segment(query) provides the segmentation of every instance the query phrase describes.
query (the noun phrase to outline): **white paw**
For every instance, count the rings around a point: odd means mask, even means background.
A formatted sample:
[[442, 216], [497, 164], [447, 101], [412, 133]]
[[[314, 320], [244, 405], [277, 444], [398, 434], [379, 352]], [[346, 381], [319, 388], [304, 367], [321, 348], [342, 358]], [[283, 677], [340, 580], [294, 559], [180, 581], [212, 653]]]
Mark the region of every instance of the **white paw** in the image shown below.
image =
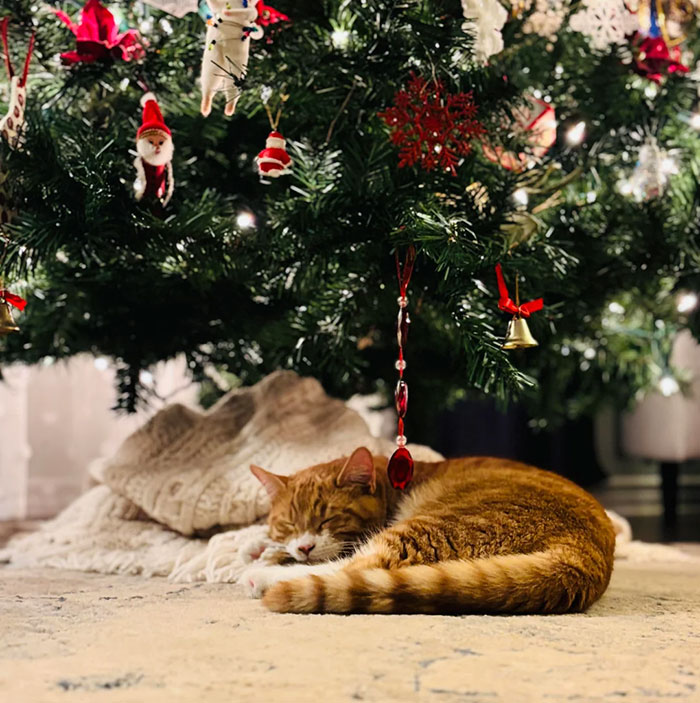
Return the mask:
[[257, 536], [252, 538], [243, 544], [240, 549], [240, 556], [242, 561], [247, 564], [257, 561], [265, 552], [269, 548], [275, 544], [268, 536]]
[[254, 566], [245, 570], [238, 579], [238, 584], [242, 585], [247, 595], [252, 598], [260, 598], [264, 595], [265, 591], [277, 582], [284, 580], [284, 574], [280, 574], [278, 570], [285, 568], [276, 566]]

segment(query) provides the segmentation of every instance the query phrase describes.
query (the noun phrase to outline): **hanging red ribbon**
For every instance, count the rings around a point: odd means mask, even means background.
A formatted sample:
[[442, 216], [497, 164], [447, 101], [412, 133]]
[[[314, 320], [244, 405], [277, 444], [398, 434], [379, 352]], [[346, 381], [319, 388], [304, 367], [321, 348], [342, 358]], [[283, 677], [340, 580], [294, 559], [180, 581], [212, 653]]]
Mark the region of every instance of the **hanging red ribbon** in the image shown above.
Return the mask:
[[502, 271], [501, 265], [499, 262], [495, 267], [500, 298], [498, 304], [500, 310], [522, 317], [526, 318], [530, 317], [531, 313], [541, 310], [543, 307], [543, 299], [539, 298], [522, 304], [516, 304], [510, 297], [505, 282]]
[[0, 299], [3, 299], [9, 304], [21, 311], [26, 307], [27, 301], [19, 296], [12, 293], [8, 290], [4, 289], [0, 289]]

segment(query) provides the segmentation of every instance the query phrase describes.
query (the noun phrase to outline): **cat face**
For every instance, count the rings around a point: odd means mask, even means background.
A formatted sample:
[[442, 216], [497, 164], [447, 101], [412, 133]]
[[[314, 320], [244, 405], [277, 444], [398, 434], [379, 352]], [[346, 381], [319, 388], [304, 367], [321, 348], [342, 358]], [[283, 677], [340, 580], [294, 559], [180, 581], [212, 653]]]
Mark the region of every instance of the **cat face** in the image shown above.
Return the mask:
[[163, 166], [170, 162], [173, 156], [174, 149], [171, 136], [161, 130], [148, 130], [141, 135], [136, 144], [138, 153], [145, 162], [153, 166]]
[[365, 535], [385, 525], [388, 509], [386, 493], [378, 483], [372, 454], [365, 448], [360, 448], [350, 457], [306, 469], [289, 477], [278, 476], [253, 465], [250, 470], [262, 483], [270, 496], [271, 506], [268, 522], [271, 539], [285, 545], [290, 556], [297, 561], [311, 563], [329, 560], [351, 550]]

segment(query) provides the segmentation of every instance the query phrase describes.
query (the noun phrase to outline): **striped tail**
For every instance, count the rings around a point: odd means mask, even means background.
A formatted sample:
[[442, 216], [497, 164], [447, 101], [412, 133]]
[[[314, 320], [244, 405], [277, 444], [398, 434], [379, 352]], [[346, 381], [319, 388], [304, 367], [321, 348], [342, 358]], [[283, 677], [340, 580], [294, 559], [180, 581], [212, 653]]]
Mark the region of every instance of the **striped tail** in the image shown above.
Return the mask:
[[598, 561], [562, 547], [529, 554], [500, 555], [472, 561], [449, 561], [428, 565], [416, 565], [393, 569], [345, 569], [325, 575], [314, 575], [276, 584], [264, 595], [263, 602], [272, 611], [295, 613], [435, 613], [456, 614], [479, 613], [564, 613], [584, 610], [602, 595], [609, 581], [612, 565], [601, 556]]

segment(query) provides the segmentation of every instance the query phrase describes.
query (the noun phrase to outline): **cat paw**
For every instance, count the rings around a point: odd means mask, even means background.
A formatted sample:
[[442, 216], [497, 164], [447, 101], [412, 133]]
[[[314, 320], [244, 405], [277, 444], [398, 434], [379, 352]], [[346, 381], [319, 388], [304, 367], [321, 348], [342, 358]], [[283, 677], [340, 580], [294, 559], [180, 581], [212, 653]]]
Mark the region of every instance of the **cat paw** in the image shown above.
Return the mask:
[[269, 587], [281, 580], [280, 575], [274, 573], [277, 569], [271, 566], [265, 567], [261, 567], [255, 566], [244, 571], [239, 578], [237, 583], [243, 587], [245, 592], [248, 597], [257, 599], [261, 598]]
[[254, 562], [260, 559], [266, 551], [272, 548], [274, 544], [267, 536], [257, 536], [242, 544], [240, 551], [240, 556], [242, 561], [247, 564]]

